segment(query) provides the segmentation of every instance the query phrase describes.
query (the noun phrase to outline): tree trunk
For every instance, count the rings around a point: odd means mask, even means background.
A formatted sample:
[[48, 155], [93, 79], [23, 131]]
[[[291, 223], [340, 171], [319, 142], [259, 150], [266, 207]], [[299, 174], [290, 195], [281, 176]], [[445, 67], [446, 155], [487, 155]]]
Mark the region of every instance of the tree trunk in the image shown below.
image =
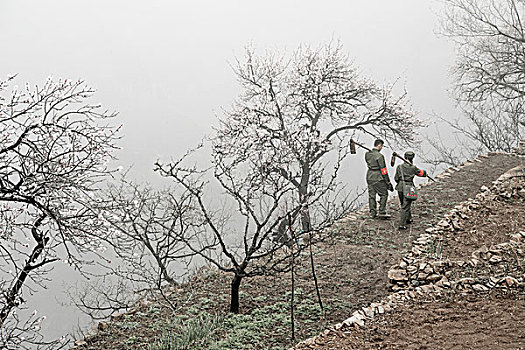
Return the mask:
[[324, 309], [321, 296], [316, 273], [314, 260], [312, 248], [312, 235], [310, 231], [309, 233], [309, 241], [310, 239], [309, 245], [309, 249], [311, 265], [312, 276], [314, 280], [315, 290], [316, 288], [316, 293], [318, 298], [318, 302], [322, 312], [324, 313]]
[[302, 208], [301, 213], [301, 222], [303, 234], [304, 233], [310, 232], [312, 228], [311, 223], [311, 219], [309, 211], [309, 207], [306, 205]]
[[230, 312], [238, 315], [239, 311], [239, 293], [242, 276], [236, 275], [235, 275], [231, 284], [231, 293]]
[[0, 311], [0, 327], [2, 326], [13, 309], [18, 306], [16, 298], [18, 297], [25, 282], [31, 271], [57, 260], [58, 259], [44, 260], [39, 264], [35, 264], [43, 251], [49, 239], [38, 233], [38, 228], [46, 216], [44, 215], [37, 219], [32, 229], [32, 234], [37, 243], [32, 252], [18, 276], [16, 281], [10, 289], [4, 296], [6, 301], [3, 307]]
[[310, 232], [312, 228], [311, 225], [311, 219], [309, 211], [308, 200], [308, 187], [307, 183], [308, 179], [307, 178], [302, 181], [302, 183], [298, 190], [299, 190], [299, 198], [301, 206], [300, 213], [302, 232], [305, 233]]
[[312, 230], [311, 219], [308, 205], [306, 204], [308, 201], [308, 185], [309, 177], [308, 173], [304, 175], [301, 181], [301, 185], [299, 189], [300, 201], [303, 206], [302, 206], [300, 214], [302, 230], [302, 235], [308, 233], [309, 239], [309, 251], [310, 255], [311, 269], [319, 305], [322, 311], [324, 310], [316, 273], [315, 265], [312, 248]]
[[[290, 306], [291, 326], [291, 336], [292, 346], [295, 341], [295, 313], [294, 315], [295, 307], [294, 301], [295, 295], [295, 258], [293, 249], [294, 245], [292, 243], [291, 248], [291, 302]], [[295, 242], [295, 238], [294, 231], [292, 225], [291, 214], [288, 215], [289, 229], [290, 235], [293, 242]]]

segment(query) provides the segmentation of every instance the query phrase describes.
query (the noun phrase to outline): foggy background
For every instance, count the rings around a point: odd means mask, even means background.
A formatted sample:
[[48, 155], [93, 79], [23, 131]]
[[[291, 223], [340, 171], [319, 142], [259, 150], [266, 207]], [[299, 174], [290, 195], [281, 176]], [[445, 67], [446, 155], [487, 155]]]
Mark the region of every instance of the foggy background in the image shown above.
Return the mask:
[[[400, 88], [405, 86], [419, 117], [430, 122], [430, 114], [435, 112], [449, 118], [455, 117], [454, 103], [447, 91], [451, 82], [448, 69], [454, 62], [453, 44], [435, 35], [440, 5], [436, 0], [423, 0], [283, 1], [146, 1], [0, 0], [0, 79], [17, 72], [16, 84], [42, 84], [48, 76], [76, 79], [80, 78], [96, 89], [95, 102], [100, 102], [106, 109], [119, 111], [118, 122], [123, 124], [118, 164], [127, 167], [134, 164], [132, 175], [138, 179], [160, 184], [164, 181], [152, 169], [154, 160], [177, 157], [210, 133], [222, 108], [227, 109], [239, 92], [230, 64], [236, 56], [242, 57], [245, 45], [250, 43], [261, 52], [267, 49], [278, 49], [290, 53], [301, 44], [317, 45], [333, 40], [340, 40], [344, 49], [354, 60], [362, 75], [383, 83], [397, 80]], [[68, 331], [78, 322], [86, 326], [87, 319], [72, 308], [59, 304], [67, 301], [62, 285], [80, 278], [76, 273], [58, 264], [47, 289], [30, 298], [29, 308], [49, 317], [44, 324], [48, 336], [59, 336]], [[352, 166], [353, 174], [343, 179], [351, 186], [363, 186], [366, 169], [361, 154], [347, 160], [345, 175]], [[429, 126], [422, 134], [434, 132], [435, 127]]]

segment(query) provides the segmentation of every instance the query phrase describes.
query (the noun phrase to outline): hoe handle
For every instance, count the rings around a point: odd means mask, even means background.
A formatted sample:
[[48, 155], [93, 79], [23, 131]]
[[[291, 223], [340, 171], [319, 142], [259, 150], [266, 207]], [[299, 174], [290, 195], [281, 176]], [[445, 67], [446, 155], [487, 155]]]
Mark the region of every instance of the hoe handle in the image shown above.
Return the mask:
[[351, 142], [360, 147], [368, 151], [371, 151], [371, 149], [365, 146], [364, 145], [357, 142], [352, 139]]

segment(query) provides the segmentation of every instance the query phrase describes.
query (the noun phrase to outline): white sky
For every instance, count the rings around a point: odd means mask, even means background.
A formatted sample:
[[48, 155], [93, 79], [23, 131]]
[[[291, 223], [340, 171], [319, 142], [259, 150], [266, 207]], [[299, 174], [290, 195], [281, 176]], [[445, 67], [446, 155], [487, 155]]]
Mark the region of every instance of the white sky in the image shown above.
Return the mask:
[[238, 90], [230, 65], [236, 55], [242, 56], [243, 47], [250, 41], [259, 49], [276, 48], [292, 51], [301, 43], [316, 45], [334, 39], [339, 40], [364, 74], [382, 82], [400, 79], [400, 86], [405, 84], [416, 109], [424, 119], [432, 110], [449, 116], [455, 111], [447, 93], [450, 84], [449, 69], [454, 57], [452, 44], [436, 37], [438, 1], [434, 0], [411, 0], [245, 1], [156, 1], [0, 0], [0, 77], [15, 73], [19, 73], [18, 86], [26, 82], [41, 83], [49, 76], [77, 79], [81, 78], [97, 89], [96, 101], [120, 112], [119, 121], [124, 124], [120, 163], [125, 166], [134, 163], [136, 173], [148, 178], [158, 176], [151, 174], [152, 164], [159, 157], [165, 159], [178, 156], [208, 133], [222, 107], [228, 107], [237, 94]]

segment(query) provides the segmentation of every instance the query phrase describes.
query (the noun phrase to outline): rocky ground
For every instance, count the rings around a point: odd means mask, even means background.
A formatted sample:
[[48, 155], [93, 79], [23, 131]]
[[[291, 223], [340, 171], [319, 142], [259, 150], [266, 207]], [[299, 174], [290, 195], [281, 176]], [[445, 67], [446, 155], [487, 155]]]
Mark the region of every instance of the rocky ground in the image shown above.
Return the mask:
[[[446, 234], [428, 233], [429, 229], [436, 226], [454, 206], [475, 197], [483, 186], [490, 187], [493, 181], [508, 170], [524, 163], [523, 157], [505, 154], [490, 154], [467, 163], [459, 169], [451, 169], [440, 177], [437, 182], [422, 187], [419, 200], [413, 205], [414, 223], [408, 231], [398, 231], [398, 204], [395, 198], [389, 202], [389, 211], [393, 217], [390, 221], [370, 220], [364, 210], [353, 214], [332, 227], [326, 240], [315, 247], [315, 260], [325, 311], [321, 311], [318, 305], [307, 256], [299, 261], [296, 291], [296, 339], [301, 340], [315, 335], [350, 317], [353, 313], [370, 304], [388, 297], [393, 288], [403, 292], [412, 281], [418, 284], [417, 278], [408, 277], [392, 284], [389, 278], [389, 270], [414, 250], [413, 241], [424, 235], [438, 234], [442, 244], [427, 254], [438, 252], [459, 259], [467, 260], [474, 251], [482, 247], [468, 234], [444, 240]], [[129, 314], [116, 316], [109, 321], [98, 325], [96, 334], [78, 343], [80, 349], [148, 349], [151, 343], [163, 334], [169, 325], [175, 334], [182, 329], [175, 325], [199, 315], [224, 315], [225, 319], [221, 326], [211, 334], [204, 349], [285, 349], [294, 344], [290, 338], [289, 304], [290, 296], [290, 276], [286, 275], [248, 280], [241, 286], [241, 316], [226, 316], [228, 297], [229, 277], [212, 271], [195, 276], [193, 281], [170, 292], [171, 301], [181, 306], [176, 316], [160, 305], [143, 302]], [[443, 319], [443, 331], [450, 320], [456, 304], [469, 303], [453, 294], [437, 303], [428, 303], [428, 299], [416, 299], [408, 296], [412, 306], [408, 302], [395, 310], [405, 310], [406, 319], [390, 318], [394, 313], [381, 313], [370, 327], [354, 329], [347, 335], [348, 329], [340, 329], [309, 345], [301, 344], [298, 349], [309, 348], [322, 349], [341, 348], [406, 348], [415, 333], [432, 335], [437, 328], [424, 333], [425, 323], [420, 321], [421, 331], [403, 324], [413, 325], [410, 320], [411, 310], [420, 310], [417, 317], [430, 323]], [[515, 232], [518, 227], [523, 227], [524, 208], [513, 205], [509, 198], [509, 204], [504, 201], [483, 208], [484, 212], [472, 216], [473, 221], [461, 223], [467, 232], [477, 232], [483, 239], [483, 245], [490, 249], [491, 245], [505, 242], [507, 232]], [[494, 310], [511, 305], [522, 305], [523, 294], [515, 289], [511, 293], [495, 294], [487, 287], [487, 296], [473, 300], [472, 317], [474, 321], [483, 321], [480, 316], [484, 307]], [[499, 321], [496, 316], [495, 323], [504, 322], [518, 326], [513, 317]], [[462, 271], [451, 271], [447, 277], [446, 283], [453, 282], [453, 277]], [[421, 276], [424, 285], [430, 276], [443, 271], [434, 271]], [[405, 339], [405, 343], [393, 344], [387, 342], [392, 338]], [[496, 240], [491, 234], [492, 230], [501, 233]], [[517, 307], [515, 317], [521, 316], [522, 308]], [[484, 300], [494, 300], [494, 304], [482, 305]], [[402, 332], [394, 338], [387, 335]], [[434, 313], [425, 314], [430, 307]], [[426, 294], [424, 298], [437, 298]], [[469, 312], [469, 307], [465, 307], [463, 312]], [[501, 220], [510, 216], [513, 220]], [[455, 348], [446, 346], [436, 348]]]

